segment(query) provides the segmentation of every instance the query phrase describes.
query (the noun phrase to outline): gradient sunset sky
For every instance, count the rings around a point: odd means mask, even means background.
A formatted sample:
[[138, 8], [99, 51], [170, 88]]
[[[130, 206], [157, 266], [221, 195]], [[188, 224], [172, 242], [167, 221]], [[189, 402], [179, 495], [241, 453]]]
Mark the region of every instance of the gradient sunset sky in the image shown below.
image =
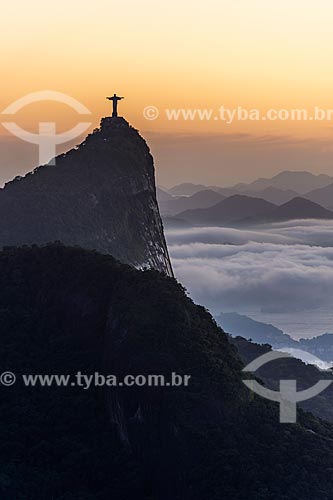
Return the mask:
[[[166, 108], [235, 108], [239, 106], [264, 111], [270, 108], [314, 108], [333, 109], [333, 3], [329, 0], [281, 0], [275, 3], [264, 0], [205, 0], [170, 0], [163, 2], [148, 0], [99, 0], [93, 1], [79, 0], [48, 2], [38, 0], [5, 2], [1, 9], [1, 64], [2, 68], [1, 109], [32, 91], [53, 90], [73, 96], [93, 112], [83, 120], [92, 122], [91, 129], [98, 126], [101, 117], [110, 113], [110, 106], [104, 97], [114, 92], [126, 97], [120, 104], [120, 113], [147, 138], [154, 155], [159, 183], [169, 186], [182, 181], [202, 182], [222, 185], [274, 174], [284, 169], [303, 170], [333, 174], [333, 120], [317, 121], [235, 121], [229, 125], [219, 120], [168, 121], [163, 113]], [[0, 123], [0, 183], [26, 172], [38, 163], [37, 148], [12, 137]], [[41, 104], [32, 104], [18, 112], [14, 119], [21, 127], [36, 132], [40, 121], [56, 121], [59, 133], [78, 123], [77, 113], [64, 105], [46, 102]], [[153, 105], [160, 109], [160, 116], [151, 122], [143, 117], [143, 108]], [[61, 146], [58, 151], [68, 150], [69, 144]], [[2, 121], [7, 121], [8, 116], [2, 115]]]

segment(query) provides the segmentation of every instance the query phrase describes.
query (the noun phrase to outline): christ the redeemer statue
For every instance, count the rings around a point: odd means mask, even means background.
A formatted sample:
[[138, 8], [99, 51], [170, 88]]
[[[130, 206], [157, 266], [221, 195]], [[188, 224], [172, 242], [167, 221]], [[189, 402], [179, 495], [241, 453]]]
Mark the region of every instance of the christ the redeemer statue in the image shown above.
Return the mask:
[[116, 117], [118, 116], [117, 109], [118, 101], [124, 99], [124, 97], [120, 97], [115, 94], [111, 97], [106, 97], [107, 100], [113, 101], [113, 110], [112, 117]]

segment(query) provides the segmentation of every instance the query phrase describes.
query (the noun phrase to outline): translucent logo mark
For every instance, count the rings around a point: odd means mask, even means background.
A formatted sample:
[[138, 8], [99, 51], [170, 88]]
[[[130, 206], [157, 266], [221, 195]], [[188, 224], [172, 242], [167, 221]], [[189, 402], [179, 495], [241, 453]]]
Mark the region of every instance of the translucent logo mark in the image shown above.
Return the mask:
[[[297, 383], [295, 379], [284, 380], [280, 380], [280, 391], [275, 391], [267, 388], [260, 384], [256, 380], [246, 379], [242, 381], [248, 388], [265, 399], [278, 402], [280, 407], [280, 423], [296, 423], [297, 419], [297, 403], [303, 401], [313, 398], [329, 387], [333, 380], [320, 380], [308, 389], [297, 392]], [[293, 358], [290, 354], [284, 352], [270, 351], [250, 362], [243, 370], [245, 372], [254, 372], [267, 363], [276, 360], [283, 358]], [[318, 365], [320, 365], [321, 360], [313, 356], [318, 361]], [[309, 353], [302, 351], [306, 356]]]
[[[39, 122], [39, 130], [37, 134], [29, 132], [23, 129], [14, 122], [2, 122], [2, 125], [11, 133], [15, 136], [26, 142], [38, 145], [39, 149], [39, 165], [48, 163], [54, 165], [56, 154], [56, 146], [70, 141], [78, 137], [90, 128], [91, 122], [80, 122], [73, 128], [63, 133], [56, 134], [56, 123], [52, 122]], [[78, 114], [83, 115], [91, 114], [92, 112], [76, 99], [63, 93], [54, 91], [41, 91], [28, 94], [11, 104], [1, 112], [4, 115], [14, 115], [24, 107], [33, 103], [44, 101], [52, 101], [65, 104], [75, 110]]]

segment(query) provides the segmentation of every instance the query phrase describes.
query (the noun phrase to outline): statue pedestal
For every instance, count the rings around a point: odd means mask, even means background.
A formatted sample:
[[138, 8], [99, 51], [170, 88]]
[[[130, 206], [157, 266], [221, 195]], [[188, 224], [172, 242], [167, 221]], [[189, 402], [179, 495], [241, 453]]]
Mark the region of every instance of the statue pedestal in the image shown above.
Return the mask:
[[100, 125], [102, 130], [114, 129], [117, 128], [129, 128], [129, 123], [122, 117], [116, 116], [112, 116], [110, 117], [106, 117], [101, 120], [101, 124]]

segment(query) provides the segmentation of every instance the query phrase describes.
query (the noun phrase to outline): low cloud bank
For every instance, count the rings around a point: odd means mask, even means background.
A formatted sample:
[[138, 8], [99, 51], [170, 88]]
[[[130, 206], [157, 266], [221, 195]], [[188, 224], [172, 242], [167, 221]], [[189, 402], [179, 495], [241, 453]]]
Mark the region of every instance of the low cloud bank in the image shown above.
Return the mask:
[[171, 230], [166, 233], [170, 252], [177, 278], [185, 285], [193, 299], [209, 308], [214, 313], [229, 310], [243, 311], [250, 309], [299, 312], [320, 307], [333, 307], [333, 247], [333, 225], [332, 221], [310, 221], [293, 221], [250, 230], [244, 230], [225, 228], [197, 228], [182, 230]]

